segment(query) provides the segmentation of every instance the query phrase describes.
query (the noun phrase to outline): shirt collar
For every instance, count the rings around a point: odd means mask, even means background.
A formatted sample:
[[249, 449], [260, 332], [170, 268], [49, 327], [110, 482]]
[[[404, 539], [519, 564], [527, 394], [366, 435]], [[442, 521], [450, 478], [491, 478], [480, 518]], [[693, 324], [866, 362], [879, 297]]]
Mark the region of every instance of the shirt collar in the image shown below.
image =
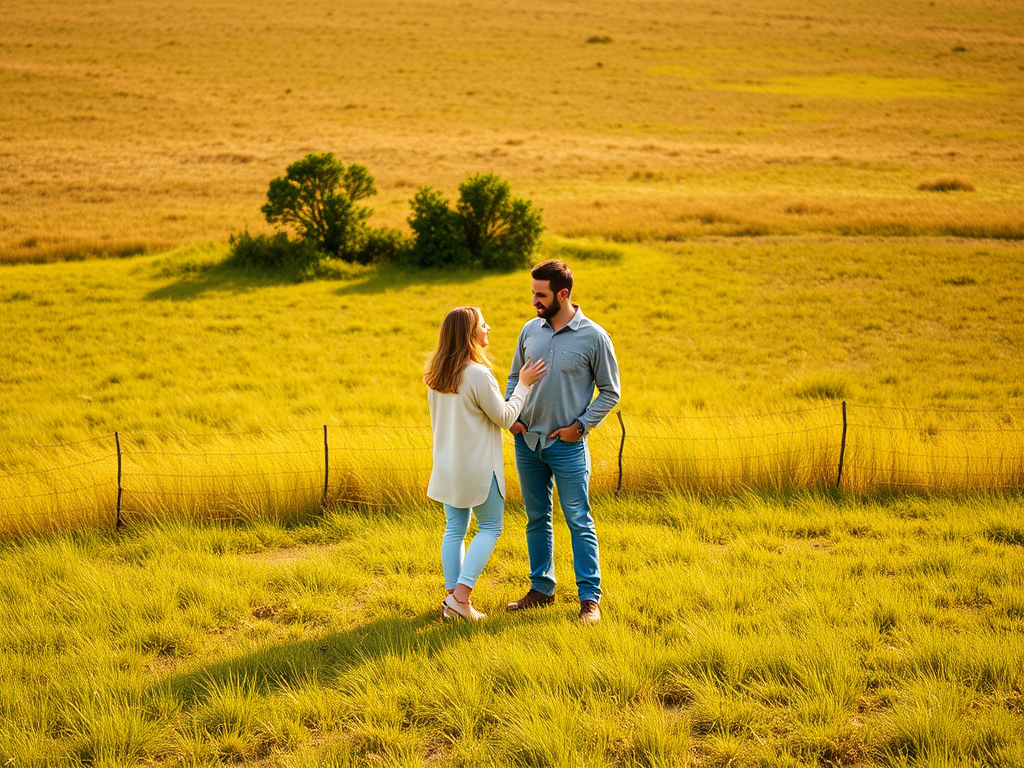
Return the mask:
[[[567, 328], [571, 330], [578, 330], [583, 321], [586, 319], [580, 306], [573, 304], [575, 311], [574, 315], [564, 328]], [[544, 318], [542, 322], [545, 327], [552, 328], [549, 319]]]

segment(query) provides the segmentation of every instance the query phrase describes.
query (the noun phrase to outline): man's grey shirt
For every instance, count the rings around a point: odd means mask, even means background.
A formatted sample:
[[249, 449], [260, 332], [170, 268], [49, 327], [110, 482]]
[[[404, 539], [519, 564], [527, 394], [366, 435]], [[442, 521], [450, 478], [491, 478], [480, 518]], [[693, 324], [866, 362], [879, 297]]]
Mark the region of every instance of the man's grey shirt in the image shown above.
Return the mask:
[[[584, 426], [584, 435], [599, 424], [619, 401], [620, 393], [619, 371], [611, 339], [605, 330], [585, 317], [579, 307], [568, 324], [556, 333], [548, 320], [538, 317], [526, 323], [520, 334], [514, 355], [505, 395], [508, 400], [519, 379], [519, 371], [527, 360], [547, 360], [547, 373], [530, 388], [519, 419], [527, 428], [524, 438], [532, 451], [547, 447], [555, 441], [547, 436], [558, 429], [572, 425], [578, 419]], [[599, 394], [594, 398], [595, 385]]]

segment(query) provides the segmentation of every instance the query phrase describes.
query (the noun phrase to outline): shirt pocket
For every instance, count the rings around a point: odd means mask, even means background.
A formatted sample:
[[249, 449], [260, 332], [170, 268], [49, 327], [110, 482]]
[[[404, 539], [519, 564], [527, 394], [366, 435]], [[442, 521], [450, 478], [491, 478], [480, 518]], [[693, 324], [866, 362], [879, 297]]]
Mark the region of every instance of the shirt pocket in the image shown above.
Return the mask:
[[574, 375], [589, 371], [589, 362], [586, 356], [580, 353], [569, 350], [562, 350], [560, 356], [560, 370], [569, 375]]

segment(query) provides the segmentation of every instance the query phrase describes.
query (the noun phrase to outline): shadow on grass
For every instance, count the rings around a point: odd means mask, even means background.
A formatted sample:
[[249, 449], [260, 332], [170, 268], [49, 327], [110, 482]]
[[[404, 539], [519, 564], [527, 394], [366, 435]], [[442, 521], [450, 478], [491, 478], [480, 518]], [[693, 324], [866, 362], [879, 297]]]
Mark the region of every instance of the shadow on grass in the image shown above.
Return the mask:
[[322, 685], [336, 684], [353, 670], [364, 664], [397, 653], [424, 653], [431, 658], [449, 648], [454, 641], [476, 638], [495, 638], [522, 625], [542, 625], [567, 621], [560, 611], [532, 612], [526, 616], [501, 616], [477, 623], [460, 620], [443, 620], [437, 610], [412, 616], [383, 618], [348, 631], [300, 641], [281, 643], [240, 656], [208, 664], [164, 679], [154, 685], [153, 690], [170, 691], [179, 701], [200, 699], [210, 687], [242, 680], [248, 681], [256, 691], [265, 694], [286, 685], [299, 686], [310, 680]]
[[151, 301], [162, 300], [183, 301], [196, 299], [208, 292], [217, 292], [238, 294], [273, 286], [298, 282], [298, 275], [292, 271], [278, 273], [248, 270], [223, 262], [205, 266], [182, 273], [179, 280], [151, 291], [144, 296], [145, 300]]
[[472, 283], [496, 273], [491, 273], [480, 269], [458, 268], [449, 269], [439, 268], [421, 268], [390, 265], [380, 265], [368, 276], [364, 279], [352, 282], [340, 287], [336, 292], [338, 296], [376, 294], [391, 290], [400, 290], [413, 286], [452, 285]]
[[379, 294], [389, 290], [400, 290], [417, 285], [446, 285], [472, 283], [490, 274], [479, 270], [461, 269], [457, 270], [429, 269], [385, 265], [369, 268], [352, 267], [352, 272], [345, 275], [345, 264], [340, 265], [338, 270], [321, 277], [308, 277], [295, 268], [276, 271], [251, 270], [225, 262], [206, 265], [181, 273], [177, 281], [151, 291], [144, 296], [145, 300], [154, 301], [160, 300], [183, 301], [196, 299], [207, 293], [214, 292], [237, 294], [274, 286], [293, 284], [314, 280], [337, 281], [342, 283], [335, 292], [338, 296]]

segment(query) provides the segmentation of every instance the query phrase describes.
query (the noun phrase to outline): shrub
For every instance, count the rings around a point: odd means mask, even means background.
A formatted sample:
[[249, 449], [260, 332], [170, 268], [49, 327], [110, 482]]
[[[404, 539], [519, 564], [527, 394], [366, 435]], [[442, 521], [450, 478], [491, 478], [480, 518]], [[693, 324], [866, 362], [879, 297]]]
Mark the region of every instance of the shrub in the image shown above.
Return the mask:
[[508, 183], [492, 173], [474, 175], [459, 186], [460, 198], [454, 211], [440, 192], [427, 187], [422, 187], [411, 202], [412, 210], [409, 222], [415, 236], [410, 251], [410, 260], [420, 266], [448, 266], [471, 265], [487, 269], [508, 270], [526, 266], [537, 247], [543, 229], [540, 214], [529, 201], [513, 196]]
[[927, 181], [921, 182], [916, 189], [923, 191], [936, 191], [940, 192], [953, 191], [975, 191], [974, 185], [969, 181], [955, 177], [945, 177]]
[[464, 265], [470, 261], [459, 214], [451, 209], [448, 202], [441, 193], [429, 187], [422, 187], [411, 201], [412, 213], [408, 220], [413, 233], [413, 243], [409, 251], [409, 261], [423, 267], [453, 266]]
[[371, 215], [372, 209], [354, 203], [377, 193], [374, 180], [365, 167], [357, 164], [347, 166], [336, 159], [332, 152], [309, 154], [287, 167], [285, 176], [272, 179], [267, 194], [268, 202], [261, 209], [269, 223], [291, 225], [302, 239], [312, 241], [326, 254], [339, 257], [347, 261], [356, 261], [367, 237], [366, 219]]
[[513, 197], [509, 184], [493, 173], [473, 175], [460, 186], [460, 197], [457, 207], [467, 248], [472, 261], [487, 269], [508, 270], [527, 266], [544, 229], [539, 212], [525, 198]]
[[394, 262], [405, 260], [409, 247], [409, 241], [399, 230], [392, 228], [375, 228], [367, 231], [365, 240], [355, 259], [359, 264], [374, 264]]
[[261, 234], [251, 235], [247, 230], [237, 235], [231, 235], [229, 261], [238, 266], [251, 269], [265, 269], [278, 270], [292, 268], [302, 268], [318, 260], [321, 256], [314, 243], [306, 240], [295, 241], [290, 239], [286, 233], [280, 232], [270, 236]]

